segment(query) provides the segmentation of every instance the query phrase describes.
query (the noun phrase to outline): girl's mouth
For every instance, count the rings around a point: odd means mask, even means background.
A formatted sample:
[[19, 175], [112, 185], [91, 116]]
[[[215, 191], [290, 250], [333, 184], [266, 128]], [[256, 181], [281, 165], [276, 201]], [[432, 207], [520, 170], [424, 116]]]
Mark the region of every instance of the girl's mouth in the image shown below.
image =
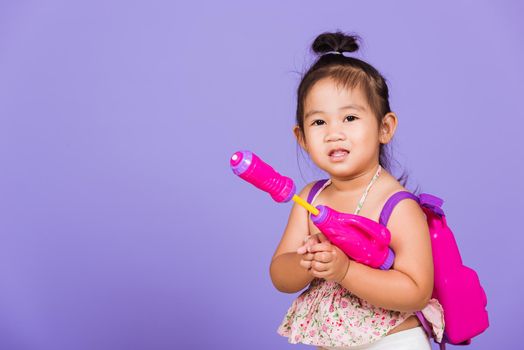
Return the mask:
[[349, 152], [349, 151], [342, 149], [338, 149], [330, 152], [329, 155], [330, 160], [334, 162], [340, 162], [344, 160], [348, 156]]

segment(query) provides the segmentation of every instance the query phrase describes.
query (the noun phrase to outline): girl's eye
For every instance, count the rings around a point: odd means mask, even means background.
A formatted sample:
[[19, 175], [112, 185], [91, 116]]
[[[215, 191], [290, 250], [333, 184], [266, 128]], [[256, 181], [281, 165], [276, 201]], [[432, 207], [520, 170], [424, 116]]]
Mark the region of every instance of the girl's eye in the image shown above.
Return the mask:
[[322, 120], [314, 120], [311, 125], [323, 125], [324, 123], [324, 121]]
[[356, 116], [350, 115], [346, 117], [345, 120], [352, 121], [356, 120], [357, 119], [358, 119]]

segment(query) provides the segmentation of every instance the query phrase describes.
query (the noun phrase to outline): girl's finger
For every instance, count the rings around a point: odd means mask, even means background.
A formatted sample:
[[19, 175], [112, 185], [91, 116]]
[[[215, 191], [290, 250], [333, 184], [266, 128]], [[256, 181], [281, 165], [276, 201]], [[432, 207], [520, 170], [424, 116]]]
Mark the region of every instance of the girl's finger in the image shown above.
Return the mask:
[[330, 264], [328, 264], [316, 261], [313, 261], [311, 264], [312, 269], [318, 272], [323, 272], [328, 270], [330, 266]]
[[318, 239], [313, 235], [309, 235], [304, 238], [304, 244], [300, 247], [297, 249], [297, 253], [300, 254], [304, 254], [308, 249], [310, 247], [313, 245], [318, 243]]
[[320, 232], [316, 234], [318, 235], [317, 236], [320, 243], [327, 241], [328, 241], [327, 237], [322, 233]]
[[315, 238], [311, 238], [305, 243], [306, 247], [310, 247], [314, 245], [319, 243], [317, 239]]
[[324, 252], [319, 252], [314, 254], [314, 260], [320, 262], [327, 263], [332, 261], [334, 256], [333, 252], [329, 252], [323, 251]]
[[309, 252], [314, 253], [322, 251], [332, 251], [331, 243], [327, 241], [325, 242], [314, 245], [308, 249]]
[[306, 269], [310, 269], [311, 267], [312, 262], [310, 261], [300, 260], [299, 265], [304, 268]]
[[329, 272], [323, 271], [318, 271], [314, 269], [311, 269], [310, 271], [311, 275], [317, 278], [326, 278], [329, 274]]
[[319, 236], [320, 234], [321, 236], [321, 232], [316, 232], [318, 233], [312, 234], [310, 237], [316, 242], [314, 243], [319, 243], [321, 242]]
[[306, 253], [308, 254], [304, 254], [302, 258], [303, 260], [310, 261], [314, 260], [314, 254], [312, 253]]
[[306, 245], [302, 245], [304, 246], [300, 246], [297, 250], [297, 252], [296, 250], [297, 254], [303, 254], [307, 252], [307, 248]]
[[308, 241], [307, 243], [297, 249], [297, 253], [300, 254], [304, 254], [310, 251], [311, 246], [315, 245], [314, 244], [314, 243]]

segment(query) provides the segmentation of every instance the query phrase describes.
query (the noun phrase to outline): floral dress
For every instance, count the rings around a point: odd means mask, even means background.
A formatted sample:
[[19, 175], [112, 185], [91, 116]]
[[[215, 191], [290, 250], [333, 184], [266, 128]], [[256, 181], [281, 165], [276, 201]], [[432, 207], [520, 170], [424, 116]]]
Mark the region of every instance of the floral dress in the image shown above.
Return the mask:
[[[287, 337], [290, 343], [301, 343], [320, 346], [337, 347], [350, 347], [373, 343], [385, 336], [393, 329], [415, 313], [389, 310], [375, 306], [358, 297], [334, 281], [329, 281], [319, 278], [314, 278], [307, 289], [294, 300], [277, 331], [281, 335]], [[441, 341], [444, 329], [443, 309], [436, 299], [431, 299], [425, 308], [421, 311], [431, 327], [436, 341]], [[380, 167], [368, 186], [357, 207], [355, 214], [359, 212], [371, 186], [380, 174]], [[327, 181], [310, 202], [312, 203], [318, 195], [331, 181]]]

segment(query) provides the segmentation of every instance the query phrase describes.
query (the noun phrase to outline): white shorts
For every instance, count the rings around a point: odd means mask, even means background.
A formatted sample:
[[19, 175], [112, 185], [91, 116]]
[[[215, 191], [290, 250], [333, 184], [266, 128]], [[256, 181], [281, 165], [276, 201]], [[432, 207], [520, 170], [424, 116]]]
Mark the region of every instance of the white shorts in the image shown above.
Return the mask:
[[394, 350], [431, 350], [432, 348], [428, 338], [423, 328], [420, 326], [391, 334], [371, 344], [362, 345], [353, 347], [319, 347], [318, 350]]

